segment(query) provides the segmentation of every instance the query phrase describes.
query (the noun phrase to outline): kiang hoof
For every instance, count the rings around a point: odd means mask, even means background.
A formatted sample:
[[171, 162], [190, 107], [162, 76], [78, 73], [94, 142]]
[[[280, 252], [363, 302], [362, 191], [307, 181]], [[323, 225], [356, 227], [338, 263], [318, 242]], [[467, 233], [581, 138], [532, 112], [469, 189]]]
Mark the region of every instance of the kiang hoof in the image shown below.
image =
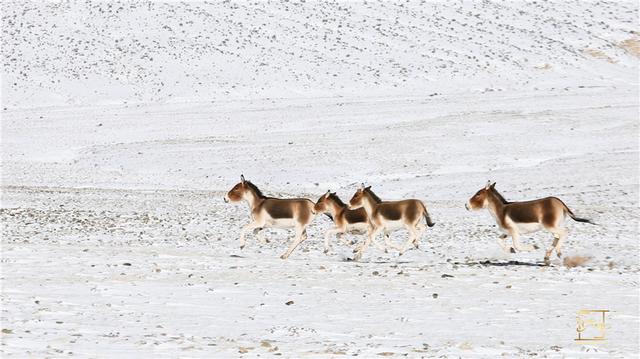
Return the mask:
[[544, 264], [547, 266], [551, 265], [550, 264], [550, 259], [547, 257], [545, 257], [544, 260]]
[[241, 245], [240, 248], [242, 251], [244, 249], [245, 245]]
[[388, 249], [385, 248], [384, 251], [385, 254], [388, 254]]
[[557, 253], [557, 257], [560, 258], [562, 258], [562, 253], [558, 252], [560, 253]]
[[324, 254], [328, 254], [329, 253], [329, 249], [325, 249], [324, 252]]
[[534, 244], [533, 246], [533, 250], [534, 248], [536, 250], [540, 248], [538, 245]]
[[288, 256], [284, 254], [280, 256], [280, 259], [285, 260], [289, 257]]
[[511, 252], [509, 253], [516, 253], [516, 252], [515, 248], [511, 247], [509, 251]]

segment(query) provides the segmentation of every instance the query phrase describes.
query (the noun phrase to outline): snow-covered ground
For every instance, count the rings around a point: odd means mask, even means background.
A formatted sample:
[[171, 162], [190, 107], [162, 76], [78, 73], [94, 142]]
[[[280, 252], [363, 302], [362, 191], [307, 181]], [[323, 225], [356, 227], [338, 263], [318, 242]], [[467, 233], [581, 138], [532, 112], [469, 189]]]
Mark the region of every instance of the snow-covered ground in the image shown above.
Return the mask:
[[[636, 357], [639, 351], [638, 138], [638, 4], [633, 2], [383, 2], [306, 2], [134, 3], [2, 3], [2, 229], [1, 356], [6, 357], [248, 357], [281, 355], [285, 357], [393, 356], [426, 357]], [[239, 228], [248, 221], [247, 205], [224, 204], [221, 197], [238, 181], [241, 172], [269, 195], [317, 198], [329, 188], [346, 200], [363, 181], [384, 199], [423, 198], [437, 224], [426, 232], [420, 249], [401, 255], [369, 249], [361, 262], [348, 261], [352, 250], [336, 242], [328, 256], [322, 253], [322, 235], [331, 222], [319, 215], [309, 229], [309, 238], [285, 261], [279, 259], [292, 232], [269, 230], [270, 244], [261, 245], [251, 237], [245, 250], [238, 249]], [[580, 216], [593, 219], [599, 226], [568, 221], [569, 236], [563, 252], [566, 257], [592, 257], [584, 265], [570, 268], [554, 257], [550, 267], [542, 266], [543, 248], [530, 253], [503, 254], [497, 243], [498, 230], [488, 212], [466, 212], [464, 202], [490, 178], [510, 201], [557, 195]], [[606, 342], [576, 343], [576, 313], [582, 309], [608, 309]], [[550, 234], [537, 233], [522, 240], [544, 248], [551, 242]], [[391, 240], [404, 241], [405, 232], [396, 232]]]

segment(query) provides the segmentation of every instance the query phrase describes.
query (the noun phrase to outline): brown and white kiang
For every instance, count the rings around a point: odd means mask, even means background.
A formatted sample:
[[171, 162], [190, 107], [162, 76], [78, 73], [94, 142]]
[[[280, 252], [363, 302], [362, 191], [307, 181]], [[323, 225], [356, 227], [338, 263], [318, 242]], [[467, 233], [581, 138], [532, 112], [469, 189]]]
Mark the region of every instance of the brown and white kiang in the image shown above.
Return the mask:
[[337, 196], [335, 192], [328, 191], [320, 197], [316, 203], [314, 209], [317, 214], [323, 213], [329, 215], [335, 226], [325, 231], [324, 252], [328, 253], [330, 249], [330, 237], [335, 234], [342, 243], [348, 246], [352, 244], [343, 238], [343, 234], [348, 233], [356, 233], [360, 234], [369, 232], [370, 228], [369, 220], [366, 212], [364, 208], [360, 208], [353, 210], [348, 208], [348, 206]]
[[303, 198], [275, 198], [265, 196], [254, 184], [246, 180], [241, 174], [241, 179], [227, 194], [224, 198], [225, 202], [235, 202], [246, 201], [249, 205], [250, 213], [252, 221], [241, 228], [240, 239], [240, 249], [245, 247], [245, 236], [248, 231], [256, 231], [256, 236], [261, 243], [266, 243], [262, 233], [263, 228], [293, 228], [295, 231], [295, 236], [286, 252], [281, 256], [282, 260], [288, 258], [298, 245], [307, 238], [307, 233], [306, 228], [312, 221], [315, 215], [314, 208], [314, 204], [311, 200]]
[[[361, 259], [368, 246], [372, 245], [386, 252], [388, 248], [395, 248], [402, 254], [412, 246], [418, 248], [420, 239], [426, 229], [423, 219], [430, 228], [434, 225], [423, 202], [416, 199], [408, 199], [396, 201], [383, 201], [368, 187], [361, 185], [346, 206], [335, 193], [328, 191], [320, 197], [316, 203], [306, 198], [277, 198], [265, 196], [256, 186], [241, 175], [240, 181], [224, 197], [225, 202], [235, 202], [246, 201], [249, 205], [251, 222], [242, 227], [240, 235], [240, 249], [245, 248], [247, 232], [254, 231], [257, 239], [263, 244], [267, 242], [262, 232], [266, 228], [294, 228], [295, 235], [288, 249], [280, 258], [287, 259], [302, 241], [307, 240], [307, 228], [317, 214], [324, 213], [331, 217], [335, 225], [324, 233], [324, 250], [327, 254], [331, 248], [330, 237], [335, 234], [341, 242], [348, 246], [352, 244], [341, 236], [347, 233], [367, 233], [366, 238], [355, 248], [355, 260]], [[567, 215], [576, 221], [594, 224], [591, 220], [577, 217], [558, 197], [547, 197], [535, 200], [519, 202], [508, 202], [495, 188], [495, 183], [488, 182], [485, 187], [480, 190], [464, 204], [468, 210], [488, 209], [503, 233], [498, 239], [499, 244], [505, 252], [516, 251], [532, 251], [538, 247], [520, 244], [520, 235], [545, 230], [553, 234], [554, 238], [552, 245], [546, 250], [544, 261], [548, 266], [554, 249], [558, 257], [562, 257], [562, 245], [567, 236], [567, 230], [564, 224]], [[399, 246], [390, 241], [390, 232], [405, 228], [410, 233], [406, 244]], [[380, 232], [384, 233], [384, 246], [377, 241], [376, 237]], [[512, 239], [513, 246], [507, 246], [506, 241], [509, 235]]]
[[551, 253], [555, 250], [558, 257], [562, 256], [561, 251], [562, 245], [567, 236], [567, 230], [564, 226], [564, 222], [567, 215], [576, 221], [594, 224], [591, 220], [576, 217], [563, 201], [556, 197], [551, 197], [521, 202], [508, 202], [495, 188], [496, 183], [489, 182], [469, 199], [465, 206], [469, 210], [475, 210], [488, 209], [496, 221], [503, 234], [498, 238], [498, 242], [505, 252], [513, 251], [505, 242], [508, 236], [512, 236], [513, 248], [517, 251], [530, 251], [537, 248], [531, 245], [522, 245], [519, 240], [520, 235], [545, 230], [553, 234], [554, 238], [552, 245], [547, 249], [544, 259], [545, 264], [549, 265]]
[[[418, 241], [426, 229], [425, 225], [422, 222], [423, 217], [430, 228], [435, 224], [431, 219], [425, 205], [422, 201], [415, 199], [408, 199], [396, 201], [382, 201], [376, 194], [372, 192], [370, 186], [366, 188], [363, 184], [354, 194], [349, 203], [350, 209], [364, 208], [367, 213], [370, 223], [371, 229], [367, 238], [359, 248], [357, 248], [354, 260], [358, 260], [362, 258], [364, 252], [374, 239], [381, 232], [385, 232], [385, 243], [387, 247], [394, 248], [402, 254], [413, 244], [415, 248], [419, 247]], [[409, 234], [408, 240], [404, 246], [397, 246], [390, 241], [388, 234], [391, 232], [400, 229], [404, 229], [408, 230]]]

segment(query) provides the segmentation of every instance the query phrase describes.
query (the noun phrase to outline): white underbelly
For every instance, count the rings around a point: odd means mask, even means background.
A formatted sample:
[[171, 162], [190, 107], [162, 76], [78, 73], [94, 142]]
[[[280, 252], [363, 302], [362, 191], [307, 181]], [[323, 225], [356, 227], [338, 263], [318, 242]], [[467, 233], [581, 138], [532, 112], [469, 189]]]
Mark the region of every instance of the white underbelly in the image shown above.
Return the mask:
[[543, 226], [539, 223], [516, 223], [515, 225], [518, 230], [518, 232], [523, 234], [535, 232], [543, 229]]
[[346, 229], [347, 232], [352, 233], [363, 233], [367, 231], [369, 226], [368, 223], [361, 222], [359, 223], [351, 224], [347, 224]]
[[384, 221], [382, 224], [387, 231], [393, 231], [405, 228], [405, 226], [404, 221], [400, 220], [396, 220], [398, 221]]
[[271, 219], [266, 223], [265, 227], [274, 228], [290, 228], [295, 227], [296, 223], [295, 219], [289, 218], [282, 218], [278, 219]]

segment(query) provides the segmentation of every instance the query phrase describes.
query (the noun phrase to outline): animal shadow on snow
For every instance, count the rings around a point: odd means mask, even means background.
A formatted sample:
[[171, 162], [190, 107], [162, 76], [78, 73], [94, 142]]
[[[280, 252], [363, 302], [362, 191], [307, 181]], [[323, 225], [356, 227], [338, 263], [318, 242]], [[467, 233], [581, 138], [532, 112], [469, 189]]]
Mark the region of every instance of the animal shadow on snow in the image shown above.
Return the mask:
[[363, 263], [374, 264], [409, 264], [414, 263], [416, 262], [406, 261], [394, 261], [393, 259], [387, 260], [380, 260], [360, 261], [354, 260], [354, 258], [352, 257], [346, 257], [341, 260], [343, 262]]
[[536, 262], [534, 263], [530, 262], [526, 262], [514, 260], [506, 261], [496, 261], [487, 260], [483, 261], [474, 262], [454, 263], [460, 265], [474, 266], [478, 265], [485, 266], [499, 267], [516, 266], [521, 266], [542, 267], [548, 266], [542, 262]]

